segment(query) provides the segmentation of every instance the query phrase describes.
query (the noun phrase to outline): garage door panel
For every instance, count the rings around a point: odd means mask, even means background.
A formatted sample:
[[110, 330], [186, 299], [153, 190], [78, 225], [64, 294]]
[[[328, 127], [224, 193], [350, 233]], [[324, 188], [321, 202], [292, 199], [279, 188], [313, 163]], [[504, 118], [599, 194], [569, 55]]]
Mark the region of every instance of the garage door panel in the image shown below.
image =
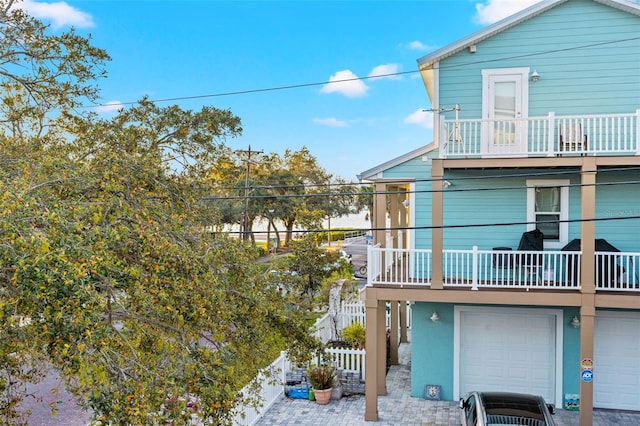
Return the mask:
[[505, 310], [497, 312], [487, 312], [481, 311], [461, 311], [460, 320], [460, 394], [473, 390], [495, 390], [539, 393], [552, 402], [555, 398], [555, 316], [548, 313], [538, 314], [524, 313], [519, 310]]
[[598, 312], [595, 320], [594, 343], [594, 406], [600, 408], [640, 410], [640, 314], [628, 312], [624, 313]]

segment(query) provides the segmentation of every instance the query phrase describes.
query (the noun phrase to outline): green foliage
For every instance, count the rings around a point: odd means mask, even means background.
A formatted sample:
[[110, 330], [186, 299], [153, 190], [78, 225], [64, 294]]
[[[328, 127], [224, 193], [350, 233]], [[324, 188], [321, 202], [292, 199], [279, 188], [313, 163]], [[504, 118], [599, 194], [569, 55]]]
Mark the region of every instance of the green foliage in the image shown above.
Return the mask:
[[322, 365], [318, 366], [312, 367], [307, 370], [307, 377], [313, 389], [317, 390], [321, 390], [330, 389], [333, 385], [336, 378], [336, 372], [333, 366]]
[[343, 328], [342, 332], [343, 340], [350, 344], [354, 348], [365, 348], [366, 331], [365, 327], [361, 323], [357, 322], [354, 322], [349, 325]]
[[48, 36], [46, 27], [12, 6], [12, 1], [0, 0], [0, 22], [3, 28], [1, 70], [0, 141], [0, 232], [3, 236], [0, 265], [0, 424], [19, 424], [25, 420], [19, 406], [29, 384], [37, 382], [46, 368], [54, 368], [95, 419], [111, 424], [185, 424], [193, 415], [209, 424], [230, 424], [237, 404], [256, 402], [255, 395], [243, 396], [238, 392], [284, 348], [304, 361], [321, 347], [318, 341], [307, 332], [313, 309], [293, 297], [285, 299], [271, 290], [256, 262], [258, 251], [249, 244], [221, 235], [223, 209], [206, 201], [215, 166], [225, 165], [231, 154], [224, 140], [242, 133], [241, 120], [229, 111], [206, 106], [198, 111], [183, 110], [176, 106], [159, 107], [145, 98], [106, 121], [93, 114], [75, 115], [74, 110], [82, 98], [97, 99], [94, 79], [103, 75], [102, 64], [109, 56], [72, 32]]

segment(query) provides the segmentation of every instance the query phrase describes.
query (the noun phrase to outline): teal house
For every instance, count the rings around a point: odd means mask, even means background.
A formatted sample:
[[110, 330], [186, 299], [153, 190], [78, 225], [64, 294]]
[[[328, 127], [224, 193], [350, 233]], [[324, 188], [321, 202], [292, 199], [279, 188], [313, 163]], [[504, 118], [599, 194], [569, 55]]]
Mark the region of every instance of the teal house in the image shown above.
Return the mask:
[[[397, 360], [397, 345], [404, 339], [411, 339], [411, 386], [413, 398], [429, 397], [429, 390], [437, 387], [441, 399], [456, 400], [473, 390], [497, 390], [540, 394], [559, 409], [580, 410], [580, 424], [591, 424], [593, 408], [640, 411], [640, 3], [623, 0], [546, 0], [418, 59], [418, 65], [433, 115], [434, 140], [421, 148], [361, 173], [359, 179], [374, 185], [374, 244], [369, 247], [366, 296], [367, 348], [365, 420], [377, 420], [377, 395], [385, 394], [385, 307], [391, 302], [390, 360]], [[407, 304], [411, 306], [411, 330], [408, 338], [404, 319]]]

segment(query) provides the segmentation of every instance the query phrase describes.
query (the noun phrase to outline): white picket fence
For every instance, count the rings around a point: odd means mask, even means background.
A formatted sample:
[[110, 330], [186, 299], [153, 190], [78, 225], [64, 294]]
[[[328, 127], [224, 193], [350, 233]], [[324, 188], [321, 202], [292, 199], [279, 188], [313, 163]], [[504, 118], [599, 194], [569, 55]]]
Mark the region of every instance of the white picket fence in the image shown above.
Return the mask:
[[234, 417], [233, 425], [254, 425], [260, 418], [284, 393], [284, 383], [286, 383], [286, 372], [291, 369], [291, 363], [283, 351], [278, 358], [264, 370], [258, 374], [253, 383], [246, 386], [240, 393], [245, 397], [250, 396], [253, 388], [256, 384], [260, 386], [259, 397], [261, 405], [256, 407], [247, 405]]
[[[292, 366], [284, 352], [275, 361], [256, 377], [255, 382], [261, 384], [261, 388], [258, 393], [261, 403], [260, 407], [245, 406], [241, 412], [245, 415], [239, 414], [234, 417], [234, 425], [243, 426], [253, 426], [259, 419], [280, 397], [284, 395], [286, 379], [286, 372], [291, 370]], [[337, 368], [347, 371], [360, 373], [360, 377], [365, 378], [365, 361], [366, 351], [362, 349], [327, 348], [325, 351]], [[365, 325], [365, 303], [359, 302], [342, 302], [340, 311], [338, 328], [340, 331], [345, 327], [355, 322]], [[324, 343], [337, 338], [329, 313], [317, 319], [311, 330], [318, 339]], [[407, 303], [407, 327], [411, 329], [411, 305]], [[243, 395], [249, 395], [253, 385], [248, 385], [242, 391]], [[387, 309], [386, 320], [386, 327], [390, 328], [390, 309]]]
[[[359, 302], [342, 303], [342, 310], [340, 320], [341, 329], [355, 322], [365, 325], [365, 308], [363, 303]], [[411, 304], [407, 303], [407, 309], [406, 322], [407, 328], [411, 329]], [[390, 305], [387, 302], [386, 321], [386, 327], [390, 329], [391, 323]]]
[[366, 352], [364, 349], [342, 348], [327, 348], [325, 352], [337, 368], [346, 371], [356, 372], [359, 373], [361, 378], [365, 378], [365, 356]]

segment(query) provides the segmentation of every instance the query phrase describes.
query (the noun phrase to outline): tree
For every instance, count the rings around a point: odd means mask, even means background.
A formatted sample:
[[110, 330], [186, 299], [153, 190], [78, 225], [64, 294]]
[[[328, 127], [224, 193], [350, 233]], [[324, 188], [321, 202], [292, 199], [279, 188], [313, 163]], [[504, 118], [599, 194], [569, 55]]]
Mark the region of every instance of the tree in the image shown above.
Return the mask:
[[[211, 236], [203, 226], [211, 220], [209, 208], [200, 202], [200, 167], [184, 161], [181, 172], [169, 167], [177, 158], [202, 160], [216, 154], [215, 136], [236, 131], [239, 121], [231, 115], [207, 107], [196, 114], [171, 107], [161, 109], [144, 100], [138, 105], [108, 121], [75, 119], [66, 132], [78, 136], [63, 150], [45, 150], [17, 162], [7, 175], [13, 185], [4, 187], [1, 224], [6, 250], [2, 251], [3, 273], [3, 318], [15, 318], [2, 325], [14, 325], [17, 317], [32, 318], [31, 324], [18, 329], [45, 350], [41, 354], [67, 378], [70, 388], [84, 399], [97, 418], [120, 424], [148, 423], [151, 418], [179, 420], [194, 413], [170, 402], [189, 394], [198, 400], [196, 414], [215, 424], [226, 424], [240, 399], [238, 392], [285, 344], [313, 348], [315, 344], [307, 332], [306, 314], [286, 310], [282, 301], [271, 295], [253, 267], [255, 255], [237, 240]], [[33, 345], [23, 345], [6, 332], [2, 343], [26, 358]]]
[[373, 188], [368, 185], [364, 186], [360, 186], [358, 193], [356, 197], [356, 203], [355, 205], [358, 212], [365, 210], [367, 210], [370, 223], [373, 228]]
[[[210, 225], [220, 222], [217, 210], [202, 202], [209, 189], [203, 184], [209, 165], [228, 154], [223, 140], [241, 133], [240, 120], [229, 111], [206, 107], [195, 113], [172, 106], [161, 109], [146, 99], [106, 121], [94, 115], [73, 115], [78, 96], [93, 97], [97, 92], [88, 82], [96, 75], [94, 66], [107, 56], [80, 37], [50, 37], [41, 25], [4, 2], [0, 25], [11, 40], [2, 40], [6, 62], [0, 73], [4, 79], [2, 119], [6, 130], [0, 139], [0, 228], [0, 423], [17, 424], [21, 419], [19, 404], [26, 383], [36, 382], [43, 367], [54, 366], [95, 418], [115, 424], [184, 423], [192, 413], [212, 424], [229, 424], [235, 406], [244, 398], [237, 392], [284, 347], [303, 352], [317, 348], [317, 342], [308, 334], [307, 313], [288, 309], [283, 299], [274, 294], [254, 266], [256, 253], [240, 242], [209, 232]], [[11, 74], [23, 65], [18, 51], [23, 47], [34, 66], [25, 75]], [[180, 402], [182, 397], [192, 400], [189, 408]]]
[[0, 104], [1, 122], [8, 133], [23, 137], [28, 134], [41, 136], [52, 129], [48, 125], [51, 112], [69, 111], [80, 105], [82, 101], [96, 101], [98, 94], [98, 90], [94, 83], [97, 78], [106, 76], [104, 65], [110, 58], [104, 50], [91, 46], [90, 39], [78, 35], [72, 30], [57, 35], [47, 34], [48, 27], [16, 7], [17, 1], [11, 0], [0, 0], [0, 79], [3, 95]]

